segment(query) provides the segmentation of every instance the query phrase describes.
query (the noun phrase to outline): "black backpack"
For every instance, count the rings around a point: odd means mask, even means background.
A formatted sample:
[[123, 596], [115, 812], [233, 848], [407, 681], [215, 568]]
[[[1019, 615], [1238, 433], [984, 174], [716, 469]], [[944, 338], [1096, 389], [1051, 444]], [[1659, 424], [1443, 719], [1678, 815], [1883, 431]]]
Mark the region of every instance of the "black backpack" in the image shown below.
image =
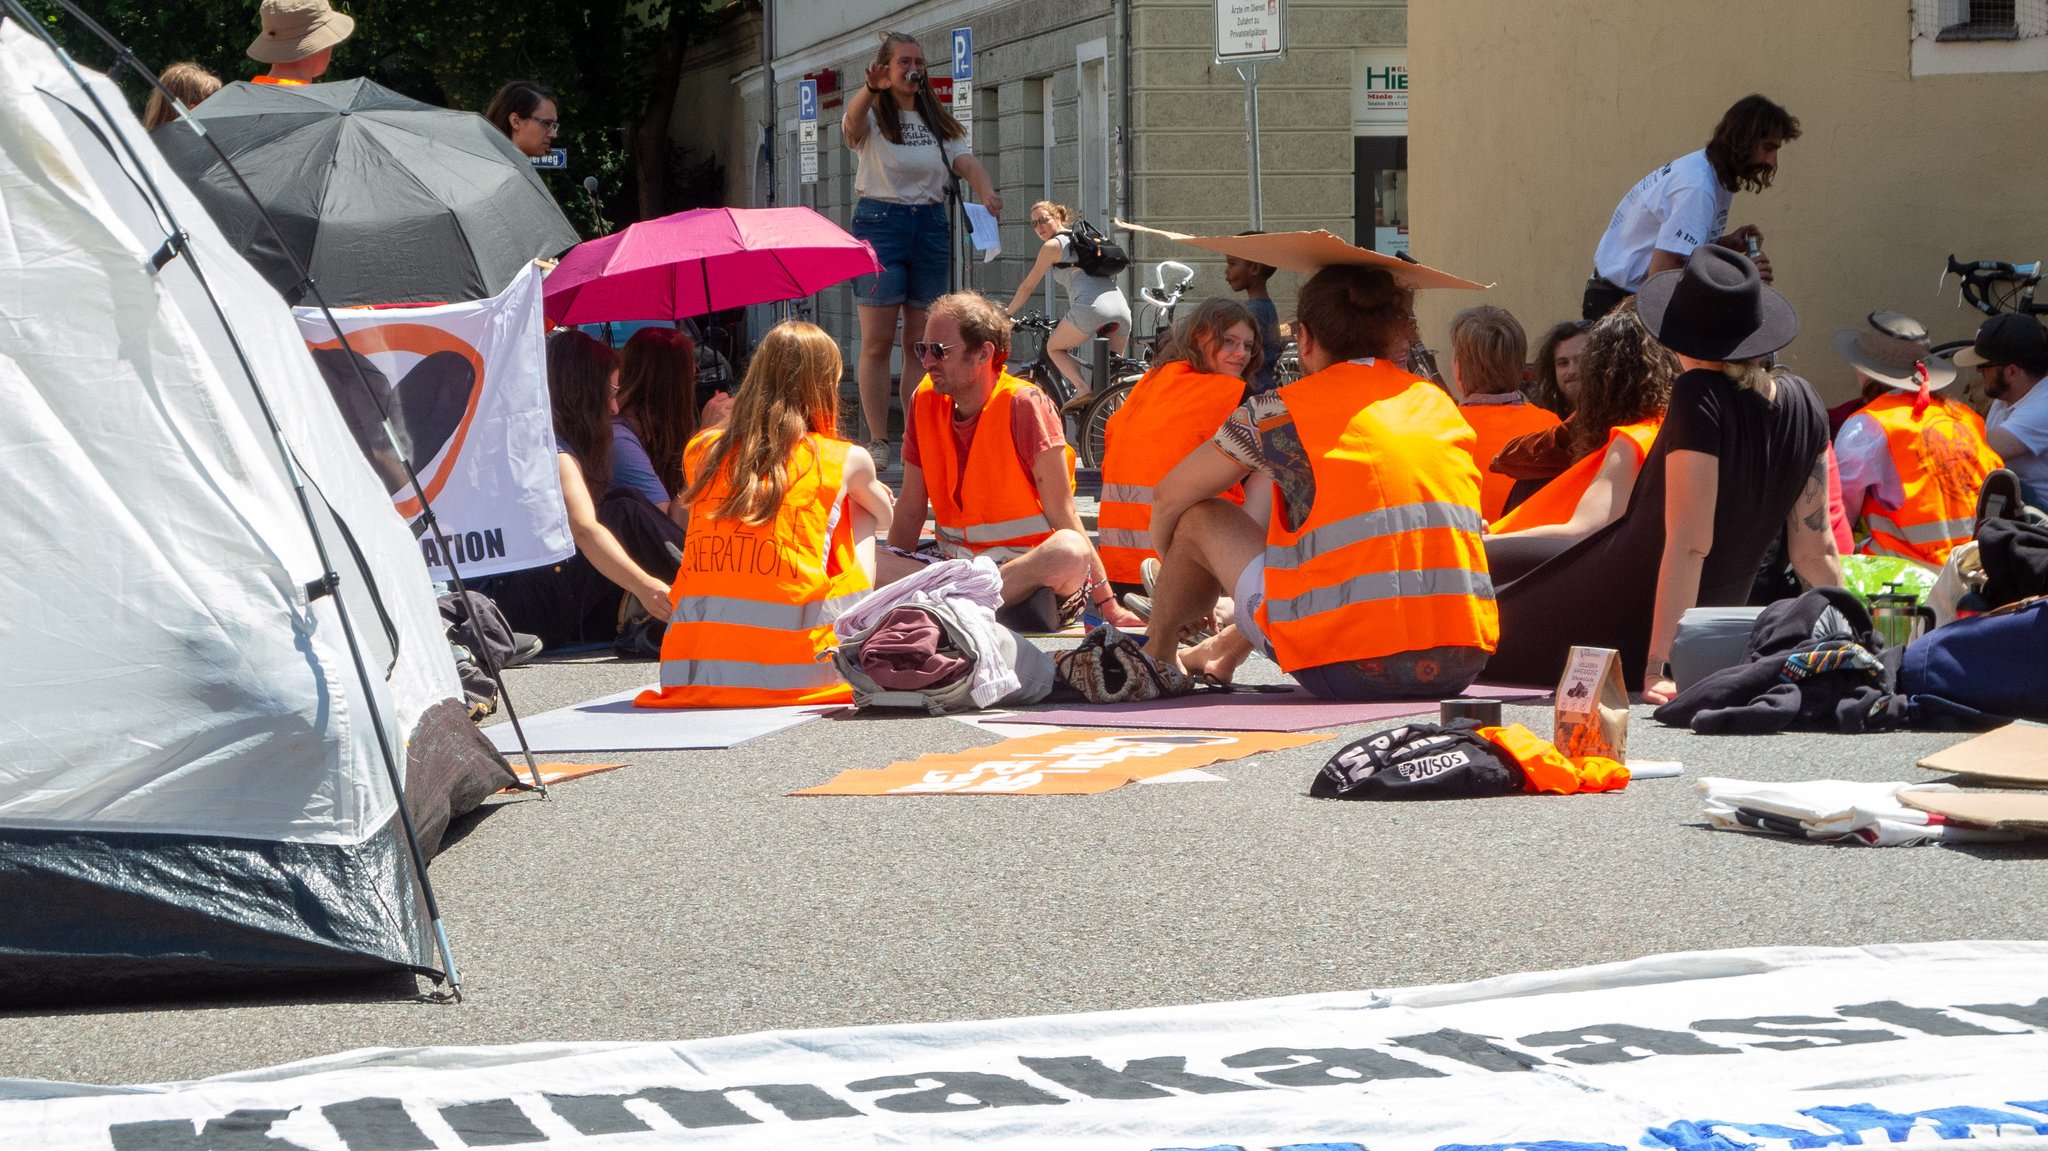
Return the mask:
[[1076, 221], [1072, 229], [1064, 233], [1069, 238], [1069, 251], [1073, 258], [1072, 263], [1084, 273], [1093, 276], [1113, 276], [1125, 270], [1130, 264], [1129, 256], [1121, 246], [1112, 242], [1085, 219]]

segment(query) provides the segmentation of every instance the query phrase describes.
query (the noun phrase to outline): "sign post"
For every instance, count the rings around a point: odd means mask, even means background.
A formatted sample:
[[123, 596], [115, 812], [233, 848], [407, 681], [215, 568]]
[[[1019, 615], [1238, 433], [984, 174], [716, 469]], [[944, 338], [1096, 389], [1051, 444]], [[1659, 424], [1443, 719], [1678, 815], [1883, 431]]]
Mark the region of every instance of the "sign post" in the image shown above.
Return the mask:
[[1244, 81], [1245, 89], [1250, 194], [1249, 221], [1253, 230], [1263, 229], [1259, 150], [1258, 63], [1281, 58], [1285, 51], [1283, 7], [1285, 0], [1215, 0], [1216, 34], [1216, 63], [1232, 65]]
[[816, 184], [818, 177], [818, 121], [819, 107], [817, 83], [815, 79], [805, 79], [798, 82], [799, 176], [801, 184]]
[[[953, 28], [950, 37], [952, 64], [947, 82], [950, 98], [949, 111], [966, 132], [963, 141], [970, 149], [973, 143], [973, 113], [972, 90], [973, 68], [973, 37], [971, 27]], [[959, 180], [948, 173], [952, 209], [949, 214], [950, 252], [949, 266], [953, 271], [951, 286], [956, 290], [973, 287], [973, 267], [970, 231], [965, 218], [965, 202]]]

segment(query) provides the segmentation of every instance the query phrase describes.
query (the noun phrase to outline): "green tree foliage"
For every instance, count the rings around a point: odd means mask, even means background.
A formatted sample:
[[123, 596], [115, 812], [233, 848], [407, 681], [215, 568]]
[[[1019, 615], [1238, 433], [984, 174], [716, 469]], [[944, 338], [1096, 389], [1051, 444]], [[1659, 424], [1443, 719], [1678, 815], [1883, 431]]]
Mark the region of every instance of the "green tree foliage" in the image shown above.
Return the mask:
[[[563, 0], [335, 0], [335, 6], [356, 18], [356, 33], [336, 49], [327, 80], [363, 76], [421, 101], [482, 113], [500, 84], [513, 79], [531, 79], [554, 89], [560, 97], [561, 145], [570, 150], [569, 168], [544, 174], [563, 207], [587, 234], [595, 222], [581, 183], [587, 175], [598, 175], [611, 220], [618, 224], [674, 210], [685, 191], [674, 178], [679, 162], [666, 138], [684, 50], [732, 0], [604, 0], [595, 4]], [[228, 81], [248, 79], [265, 69], [245, 54], [259, 27], [254, 0], [85, 0], [79, 6], [127, 45], [143, 66], [158, 70], [175, 60], [194, 60]], [[75, 59], [105, 71], [116, 62], [116, 54], [51, 0], [24, 0]], [[134, 74], [116, 75], [139, 111], [149, 86]]]

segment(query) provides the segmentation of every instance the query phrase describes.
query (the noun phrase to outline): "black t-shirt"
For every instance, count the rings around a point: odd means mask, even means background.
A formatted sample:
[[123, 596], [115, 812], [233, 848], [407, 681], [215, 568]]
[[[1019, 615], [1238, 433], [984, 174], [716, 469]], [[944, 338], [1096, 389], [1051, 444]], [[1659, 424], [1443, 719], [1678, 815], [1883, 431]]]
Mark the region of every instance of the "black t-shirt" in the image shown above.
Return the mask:
[[1774, 398], [1740, 386], [1716, 369], [1699, 369], [1682, 373], [1675, 382], [1666, 418], [1632, 494], [1627, 520], [1654, 520], [1658, 551], [1661, 555], [1668, 455], [1675, 451], [1694, 451], [1719, 458], [1712, 545], [1701, 574], [1700, 605], [1738, 605], [1746, 602], [1759, 559], [1773, 545], [1828, 442], [1826, 413], [1808, 382], [1795, 376], [1779, 375]]

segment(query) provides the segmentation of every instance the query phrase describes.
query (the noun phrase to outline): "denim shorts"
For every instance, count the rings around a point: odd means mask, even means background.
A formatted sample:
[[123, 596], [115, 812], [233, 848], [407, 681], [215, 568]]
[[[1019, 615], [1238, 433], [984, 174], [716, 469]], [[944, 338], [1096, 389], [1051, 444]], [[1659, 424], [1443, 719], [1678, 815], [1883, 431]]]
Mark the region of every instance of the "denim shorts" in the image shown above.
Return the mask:
[[851, 234], [871, 245], [884, 271], [858, 277], [854, 282], [855, 303], [864, 306], [907, 306], [923, 310], [947, 290], [950, 245], [944, 204], [912, 205], [862, 198], [857, 201], [852, 221]]

